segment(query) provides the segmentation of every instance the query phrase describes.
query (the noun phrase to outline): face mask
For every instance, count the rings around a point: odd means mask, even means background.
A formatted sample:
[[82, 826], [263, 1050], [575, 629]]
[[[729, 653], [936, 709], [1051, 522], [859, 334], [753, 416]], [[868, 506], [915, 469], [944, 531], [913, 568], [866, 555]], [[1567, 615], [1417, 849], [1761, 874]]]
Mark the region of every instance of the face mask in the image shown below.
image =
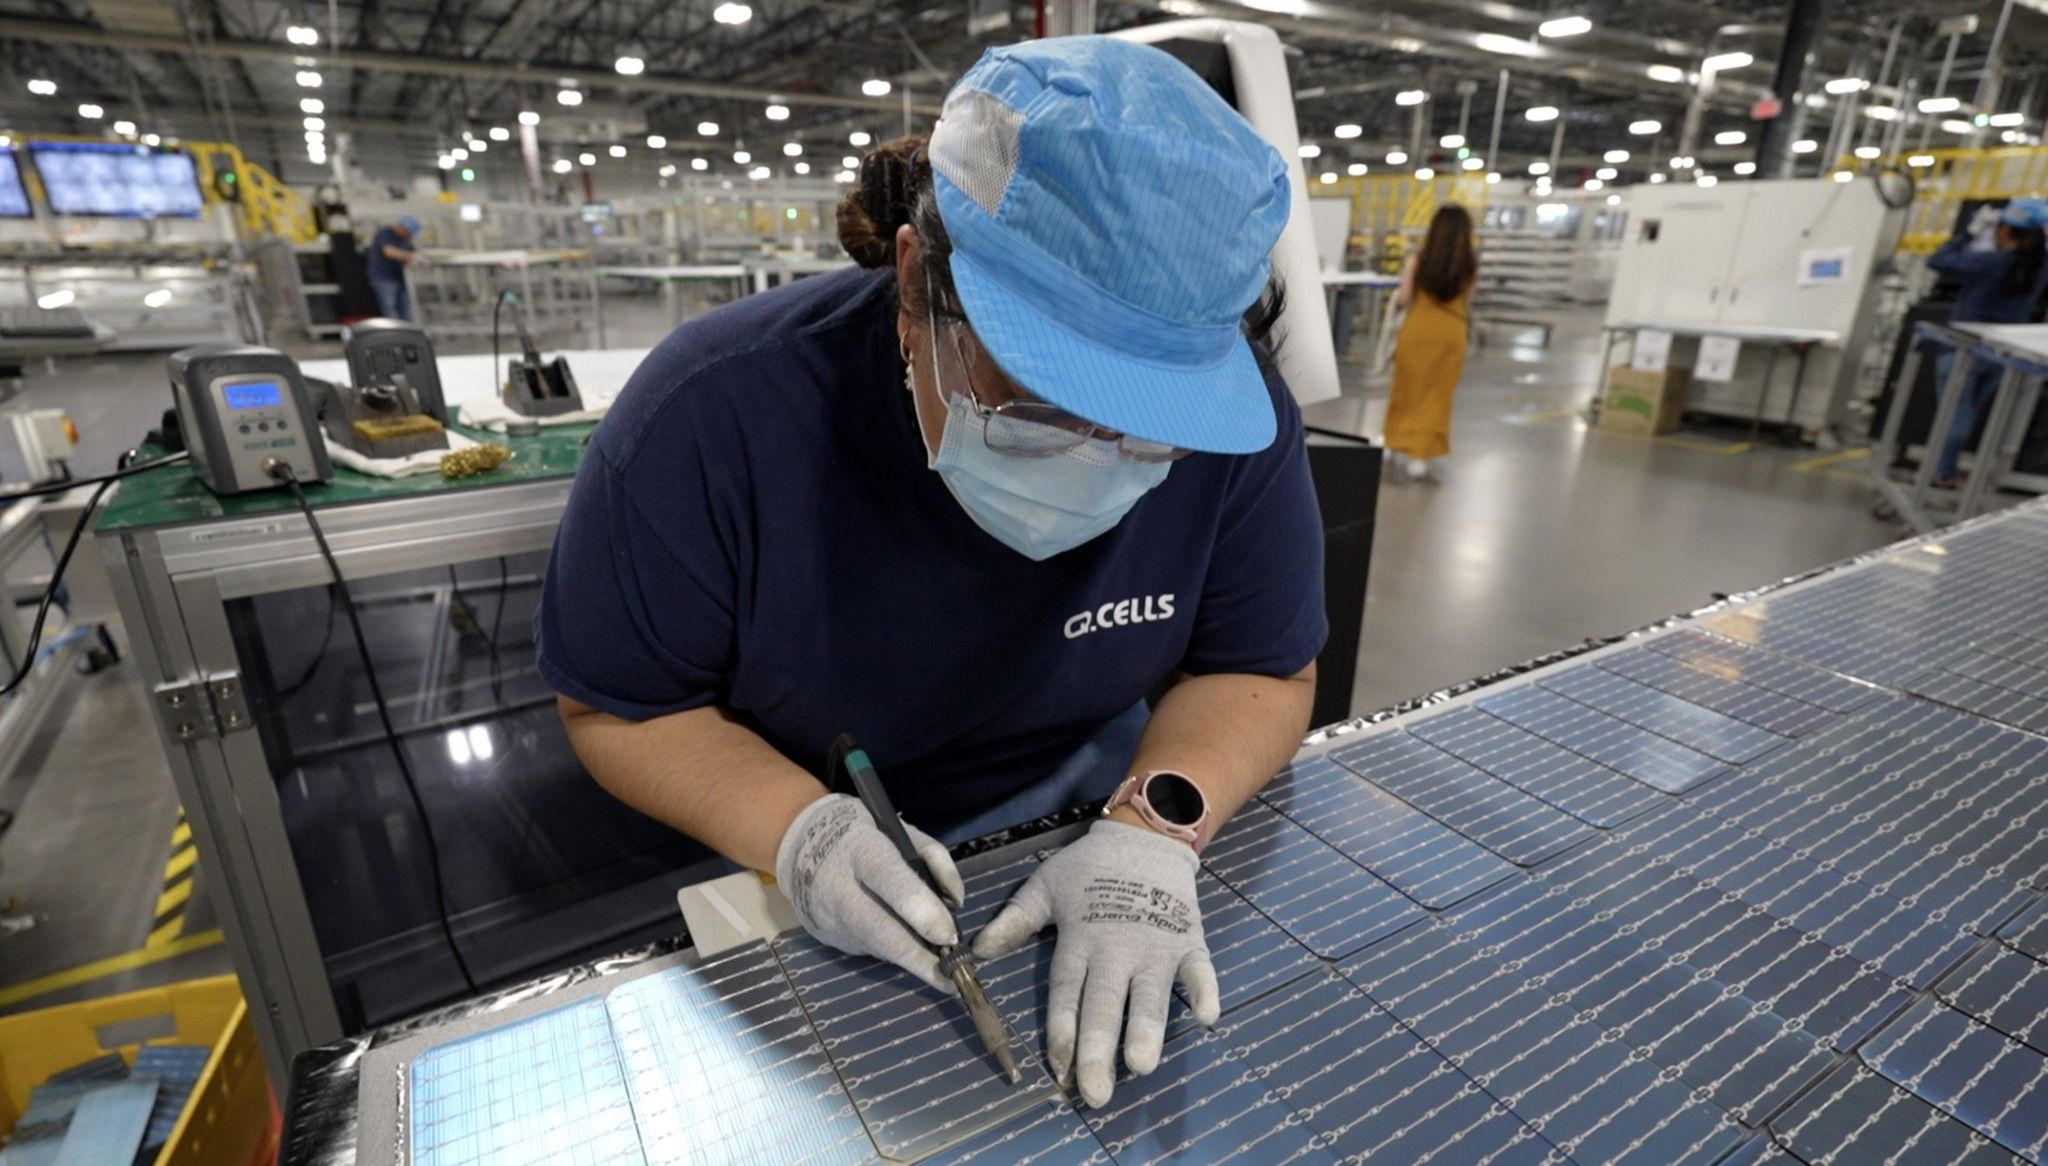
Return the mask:
[[996, 414], [984, 417], [970, 397], [948, 395], [941, 384], [938, 389], [947, 411], [937, 451], [929, 461], [970, 518], [988, 534], [1036, 562], [1085, 544], [1115, 526], [1143, 495], [1164, 481], [1171, 462], [1140, 463], [1121, 456], [1115, 442], [1090, 439], [1071, 450], [1041, 458], [1019, 458], [995, 452], [985, 438], [985, 428], [1034, 424]]

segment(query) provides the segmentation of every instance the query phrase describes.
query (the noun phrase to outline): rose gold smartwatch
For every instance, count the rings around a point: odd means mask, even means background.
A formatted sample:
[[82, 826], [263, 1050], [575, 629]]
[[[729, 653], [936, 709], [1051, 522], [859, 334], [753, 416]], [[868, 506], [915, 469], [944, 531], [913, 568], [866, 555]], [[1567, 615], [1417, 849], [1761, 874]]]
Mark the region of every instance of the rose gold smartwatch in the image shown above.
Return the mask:
[[1164, 835], [1186, 842], [1199, 853], [1207, 844], [1211, 834], [1208, 804], [1200, 788], [1182, 773], [1162, 770], [1134, 774], [1127, 777], [1104, 807], [1103, 815], [1128, 804], [1148, 826]]

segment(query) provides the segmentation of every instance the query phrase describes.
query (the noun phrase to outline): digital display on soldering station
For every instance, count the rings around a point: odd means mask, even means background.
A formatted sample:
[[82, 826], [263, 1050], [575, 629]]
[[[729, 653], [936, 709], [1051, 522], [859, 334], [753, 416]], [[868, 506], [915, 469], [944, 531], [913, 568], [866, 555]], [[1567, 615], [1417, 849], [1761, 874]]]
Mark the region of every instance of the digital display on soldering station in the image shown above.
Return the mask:
[[282, 404], [282, 393], [280, 385], [275, 382], [252, 382], [224, 386], [223, 393], [228, 409], [241, 410], [254, 408], [277, 407]]

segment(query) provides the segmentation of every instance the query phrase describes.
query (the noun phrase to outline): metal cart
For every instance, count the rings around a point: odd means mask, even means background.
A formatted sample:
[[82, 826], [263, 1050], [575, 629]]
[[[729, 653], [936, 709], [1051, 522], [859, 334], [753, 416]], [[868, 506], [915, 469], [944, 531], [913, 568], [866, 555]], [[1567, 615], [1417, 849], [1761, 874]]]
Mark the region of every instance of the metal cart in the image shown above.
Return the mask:
[[[1918, 464], [1910, 481], [1896, 481], [1890, 471], [1902, 452], [1900, 434], [1907, 411], [1904, 393], [1897, 395], [1869, 460], [1869, 475], [1878, 495], [1877, 511], [1881, 517], [1899, 517], [1922, 534], [1981, 513], [1987, 492], [2006, 485], [2031, 485], [2014, 479], [2013, 469], [2038, 403], [2042, 378], [2048, 375], [2048, 325], [1938, 324], [1923, 322], [1915, 325], [1916, 341], [1907, 354], [1897, 384], [1909, 387], [1916, 383], [1919, 365], [1930, 345], [1955, 351]], [[1993, 398], [1986, 406], [1983, 427], [1971, 469], [1959, 491], [1938, 489], [1933, 485], [1939, 447], [1950, 431], [1965, 382], [1977, 361], [1995, 365], [2002, 371]], [[1953, 502], [1953, 508], [1941, 513], [1930, 504], [1937, 499]]]

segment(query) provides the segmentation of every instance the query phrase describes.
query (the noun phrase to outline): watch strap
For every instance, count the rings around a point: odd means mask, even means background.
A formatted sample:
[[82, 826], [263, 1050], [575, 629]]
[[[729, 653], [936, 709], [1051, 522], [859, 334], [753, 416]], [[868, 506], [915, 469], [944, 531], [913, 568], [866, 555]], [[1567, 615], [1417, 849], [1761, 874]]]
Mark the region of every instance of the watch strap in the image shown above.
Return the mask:
[[1104, 807], [1103, 815], [1128, 804], [1150, 828], [1167, 836], [1187, 843], [1198, 853], [1206, 847], [1211, 835], [1210, 824], [1211, 820], [1205, 797], [1199, 814], [1193, 823], [1173, 822], [1162, 815], [1146, 796], [1146, 787], [1153, 777], [1168, 775], [1179, 778], [1195, 791], [1197, 797], [1202, 797], [1200, 788], [1183, 774], [1168, 769], [1131, 774], [1123, 781]]

